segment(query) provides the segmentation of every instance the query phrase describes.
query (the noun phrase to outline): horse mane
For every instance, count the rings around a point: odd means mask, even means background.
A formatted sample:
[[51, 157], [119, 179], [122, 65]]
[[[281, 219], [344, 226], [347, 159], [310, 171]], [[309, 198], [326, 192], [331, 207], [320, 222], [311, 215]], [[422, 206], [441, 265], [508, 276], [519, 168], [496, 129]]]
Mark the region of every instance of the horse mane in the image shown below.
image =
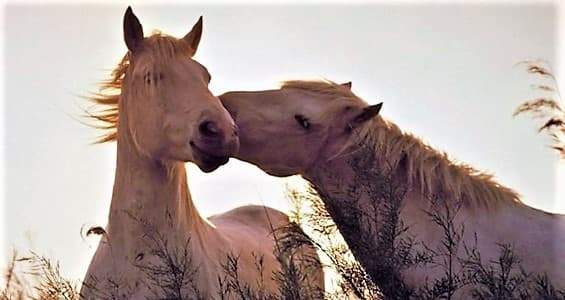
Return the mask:
[[297, 89], [309, 91], [315, 93], [331, 96], [333, 98], [337, 98], [349, 100], [354, 101], [361, 101], [364, 103], [366, 102], [352, 92], [350, 87], [336, 83], [329, 80], [325, 79], [323, 80], [293, 80], [283, 81], [281, 84], [281, 89]]
[[[110, 78], [101, 82], [98, 92], [93, 93], [86, 98], [94, 104], [94, 105], [86, 111], [87, 117], [99, 123], [90, 125], [95, 128], [105, 131], [105, 133], [94, 142], [99, 143], [103, 143], [117, 140], [117, 130], [119, 122], [119, 105], [123, 92], [123, 87], [126, 80], [126, 75], [132, 62], [131, 57], [131, 52], [128, 51], [114, 69], [111, 71]], [[158, 31], [154, 31], [151, 36], [144, 39], [142, 51], [149, 52], [149, 56], [154, 64], [162, 63], [179, 54], [183, 54], [190, 53], [190, 45], [182, 39], [178, 39], [164, 34]]]
[[[495, 181], [493, 175], [478, 170], [466, 164], [454, 161], [444, 152], [438, 151], [425, 143], [419, 138], [411, 134], [403, 132], [397, 125], [379, 116], [361, 128], [354, 144], [368, 145], [375, 154], [375, 159], [382, 163], [388, 163], [394, 170], [402, 165], [406, 174], [408, 186], [418, 186], [422, 195], [438, 195], [456, 200], [460, 199], [464, 204], [470, 207], [496, 207], [500, 204], [507, 203], [521, 203], [519, 195], [513, 190], [502, 185]], [[354, 101], [364, 101], [353, 93], [349, 87], [327, 80], [307, 81], [297, 80], [283, 81], [281, 88], [289, 88], [300, 89], [331, 96], [338, 98], [344, 98]]]
[[419, 187], [421, 194], [431, 197], [435, 196], [455, 201], [459, 201], [466, 206], [471, 208], [482, 207], [490, 209], [498, 208], [502, 204], [521, 204], [520, 196], [513, 190], [498, 183], [492, 175], [478, 170], [467, 164], [455, 161], [445, 152], [436, 150], [412, 134], [403, 132], [397, 125], [379, 116], [361, 129], [358, 142], [368, 145], [380, 162], [387, 162], [393, 169], [403, 168], [404, 175], [403, 179], [407, 181], [409, 187]]

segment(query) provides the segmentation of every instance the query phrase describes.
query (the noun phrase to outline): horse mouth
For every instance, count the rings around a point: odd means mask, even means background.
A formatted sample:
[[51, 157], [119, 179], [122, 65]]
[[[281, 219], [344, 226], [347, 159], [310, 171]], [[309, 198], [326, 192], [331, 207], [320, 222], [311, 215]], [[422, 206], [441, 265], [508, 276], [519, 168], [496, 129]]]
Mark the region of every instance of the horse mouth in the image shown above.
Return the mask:
[[190, 141], [190, 145], [193, 151], [195, 158], [199, 163], [197, 163], [198, 167], [203, 171], [207, 173], [213, 171], [222, 165], [226, 164], [229, 160], [229, 156], [218, 156], [205, 151], [197, 146], [194, 142]]

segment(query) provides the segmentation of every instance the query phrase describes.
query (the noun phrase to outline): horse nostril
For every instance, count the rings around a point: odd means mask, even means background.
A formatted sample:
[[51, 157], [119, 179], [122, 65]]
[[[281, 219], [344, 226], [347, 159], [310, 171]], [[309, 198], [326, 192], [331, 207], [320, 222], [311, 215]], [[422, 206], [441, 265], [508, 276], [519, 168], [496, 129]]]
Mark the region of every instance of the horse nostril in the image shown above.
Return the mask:
[[205, 136], [213, 137], [219, 135], [220, 133], [220, 131], [218, 127], [214, 122], [210, 121], [205, 121], [201, 123], [199, 127], [199, 131]]

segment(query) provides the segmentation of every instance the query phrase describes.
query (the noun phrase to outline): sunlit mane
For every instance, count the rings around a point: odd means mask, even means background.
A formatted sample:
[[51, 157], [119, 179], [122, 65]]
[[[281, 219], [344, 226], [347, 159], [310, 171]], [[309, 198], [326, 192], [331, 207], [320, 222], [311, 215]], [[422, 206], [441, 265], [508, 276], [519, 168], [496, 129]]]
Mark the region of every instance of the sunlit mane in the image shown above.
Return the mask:
[[424, 195], [437, 195], [454, 201], [461, 200], [463, 204], [472, 207], [496, 208], [503, 203], [517, 204], [521, 202], [517, 193], [511, 189], [501, 185], [494, 180], [493, 176], [475, 169], [469, 165], [452, 161], [446, 153], [435, 150], [414, 135], [402, 132], [396, 125], [379, 117], [363, 128], [359, 136], [363, 141], [357, 141], [371, 146], [379, 161], [388, 163], [394, 168], [401, 167], [409, 186], [419, 188]]
[[360, 101], [365, 102], [360, 98], [353, 93], [349, 87], [333, 82], [329, 80], [290, 80], [288, 81], [283, 81], [281, 85], [281, 89], [299, 89], [321, 94], [332, 96], [343, 99], [348, 99], [354, 101]]
[[[93, 127], [104, 130], [106, 132], [95, 142], [102, 143], [116, 140], [119, 117], [119, 103], [123, 90], [122, 88], [126, 80], [126, 74], [131, 63], [129, 51], [113, 70], [109, 79], [101, 83], [99, 91], [87, 98], [96, 105], [87, 111], [88, 117], [99, 122], [96, 124], [92, 124]], [[168, 36], [156, 31], [151, 36], [144, 39], [142, 51], [149, 54], [149, 56], [156, 64], [165, 62], [169, 59], [177, 55], [190, 53], [190, 46], [183, 40]]]

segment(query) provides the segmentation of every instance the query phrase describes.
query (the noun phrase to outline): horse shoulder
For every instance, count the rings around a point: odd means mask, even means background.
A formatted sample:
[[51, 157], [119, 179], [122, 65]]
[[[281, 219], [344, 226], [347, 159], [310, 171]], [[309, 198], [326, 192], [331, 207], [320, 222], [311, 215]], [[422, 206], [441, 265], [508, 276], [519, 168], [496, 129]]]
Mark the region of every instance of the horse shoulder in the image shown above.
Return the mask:
[[278, 210], [269, 207], [257, 205], [246, 205], [233, 209], [222, 214], [216, 215], [209, 217], [210, 221], [217, 226], [221, 224], [229, 223], [233, 224], [235, 223], [253, 228], [271, 231], [289, 223], [289, 216]]
[[[209, 219], [223, 235], [237, 242], [243, 251], [254, 249], [255, 253], [265, 258], [266, 268], [266, 274], [272, 274], [273, 271], [280, 270], [280, 266], [275, 251], [276, 244], [274, 232], [278, 229], [289, 224], [290, 220], [288, 215], [278, 210], [269, 207], [256, 205], [248, 205], [239, 207], [222, 214], [211, 216]], [[323, 291], [324, 287], [324, 276], [321, 264], [314, 245], [305, 245], [295, 252], [299, 269], [308, 272], [308, 279], [310, 288], [314, 288], [318, 291]], [[277, 285], [274, 281], [267, 283], [271, 290], [277, 290]], [[241, 258], [245, 260], [245, 254]], [[251, 260], [246, 263], [253, 263]]]

